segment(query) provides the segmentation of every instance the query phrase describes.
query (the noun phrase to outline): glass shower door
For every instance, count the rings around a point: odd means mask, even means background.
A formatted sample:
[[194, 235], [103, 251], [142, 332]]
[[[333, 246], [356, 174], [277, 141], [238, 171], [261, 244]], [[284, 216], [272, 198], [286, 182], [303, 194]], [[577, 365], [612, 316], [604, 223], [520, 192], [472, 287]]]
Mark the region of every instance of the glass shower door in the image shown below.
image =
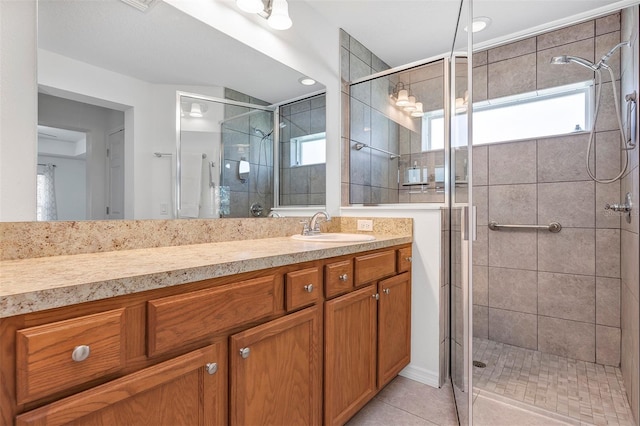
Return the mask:
[[450, 90], [448, 99], [449, 127], [449, 142], [448, 157], [449, 170], [447, 186], [449, 193], [448, 201], [449, 211], [449, 239], [450, 321], [450, 346], [451, 378], [459, 421], [462, 426], [472, 424], [472, 371], [471, 367], [472, 341], [472, 315], [471, 306], [472, 282], [472, 243], [475, 239], [475, 211], [473, 207], [472, 181], [471, 126], [472, 84], [471, 80], [472, 32], [463, 31], [471, 23], [472, 9], [471, 0], [463, 0], [460, 5], [460, 15], [453, 53], [449, 62], [449, 84]]

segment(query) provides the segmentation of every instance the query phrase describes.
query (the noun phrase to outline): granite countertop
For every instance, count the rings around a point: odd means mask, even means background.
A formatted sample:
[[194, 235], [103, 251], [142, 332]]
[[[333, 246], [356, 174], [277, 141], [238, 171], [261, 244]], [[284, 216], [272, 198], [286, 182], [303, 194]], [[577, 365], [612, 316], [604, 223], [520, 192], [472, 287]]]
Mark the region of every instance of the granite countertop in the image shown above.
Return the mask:
[[375, 241], [351, 243], [332, 243], [299, 241], [284, 237], [152, 248], [0, 261], [0, 318], [160, 288], [246, 272], [373, 250], [413, 242], [410, 236], [373, 235], [377, 236]]

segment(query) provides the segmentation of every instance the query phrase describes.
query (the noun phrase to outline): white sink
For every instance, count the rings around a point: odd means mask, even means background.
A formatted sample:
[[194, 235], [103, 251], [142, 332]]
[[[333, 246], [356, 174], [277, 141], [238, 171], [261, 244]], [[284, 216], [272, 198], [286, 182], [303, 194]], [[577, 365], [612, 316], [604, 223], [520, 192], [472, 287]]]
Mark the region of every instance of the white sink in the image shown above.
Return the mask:
[[319, 233], [321, 234], [303, 235], [298, 234], [291, 236], [292, 239], [304, 241], [317, 242], [360, 242], [371, 241], [375, 240], [375, 237], [371, 235], [361, 234], [339, 233]]

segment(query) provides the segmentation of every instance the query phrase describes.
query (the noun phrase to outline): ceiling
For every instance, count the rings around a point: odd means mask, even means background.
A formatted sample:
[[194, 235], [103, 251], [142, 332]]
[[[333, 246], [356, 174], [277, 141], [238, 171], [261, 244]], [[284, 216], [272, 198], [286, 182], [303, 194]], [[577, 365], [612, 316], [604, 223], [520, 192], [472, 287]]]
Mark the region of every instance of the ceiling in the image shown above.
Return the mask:
[[[346, 31], [389, 65], [393, 67], [443, 54], [451, 50], [453, 43], [460, 4], [459, 0], [304, 0], [309, 4], [330, 22]], [[485, 31], [474, 34], [474, 44], [497, 40], [563, 19], [616, 4], [623, 6], [628, 5], [630, 1], [608, 0], [473, 0], [473, 17], [483, 16], [491, 18], [492, 23]], [[468, 11], [468, 1], [465, 1], [462, 12], [464, 21]], [[459, 51], [467, 46], [459, 41], [455, 47]], [[459, 31], [458, 36], [464, 40], [467, 32]]]
[[[229, 87], [272, 103], [294, 98], [321, 88], [301, 86], [298, 81], [302, 74], [160, 1], [155, 2], [145, 14], [119, 0], [80, 1], [76, 0], [39, 0], [38, 32], [39, 47], [142, 80], [154, 83]], [[442, 54], [451, 50], [460, 5], [459, 0], [289, 0], [291, 13], [295, 25], [295, 2], [305, 2], [329, 24], [344, 29], [392, 67]], [[486, 31], [474, 34], [474, 43], [495, 40], [571, 16], [611, 5], [630, 5], [630, 0], [474, 0], [474, 16], [489, 16], [493, 22]], [[459, 31], [459, 41], [467, 34]], [[465, 46], [457, 44], [455, 49], [460, 50]], [[232, 1], [228, 0], [198, 0], [203, 1]]]

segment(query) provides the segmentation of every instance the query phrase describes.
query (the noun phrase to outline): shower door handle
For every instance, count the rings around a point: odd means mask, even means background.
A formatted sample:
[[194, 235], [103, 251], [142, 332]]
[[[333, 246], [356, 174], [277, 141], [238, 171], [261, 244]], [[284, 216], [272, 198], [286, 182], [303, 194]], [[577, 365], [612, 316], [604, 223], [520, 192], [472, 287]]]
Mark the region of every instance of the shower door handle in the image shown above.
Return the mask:
[[476, 241], [477, 237], [476, 228], [476, 217], [477, 211], [476, 206], [464, 206], [462, 209], [461, 215], [462, 237], [464, 241]]

